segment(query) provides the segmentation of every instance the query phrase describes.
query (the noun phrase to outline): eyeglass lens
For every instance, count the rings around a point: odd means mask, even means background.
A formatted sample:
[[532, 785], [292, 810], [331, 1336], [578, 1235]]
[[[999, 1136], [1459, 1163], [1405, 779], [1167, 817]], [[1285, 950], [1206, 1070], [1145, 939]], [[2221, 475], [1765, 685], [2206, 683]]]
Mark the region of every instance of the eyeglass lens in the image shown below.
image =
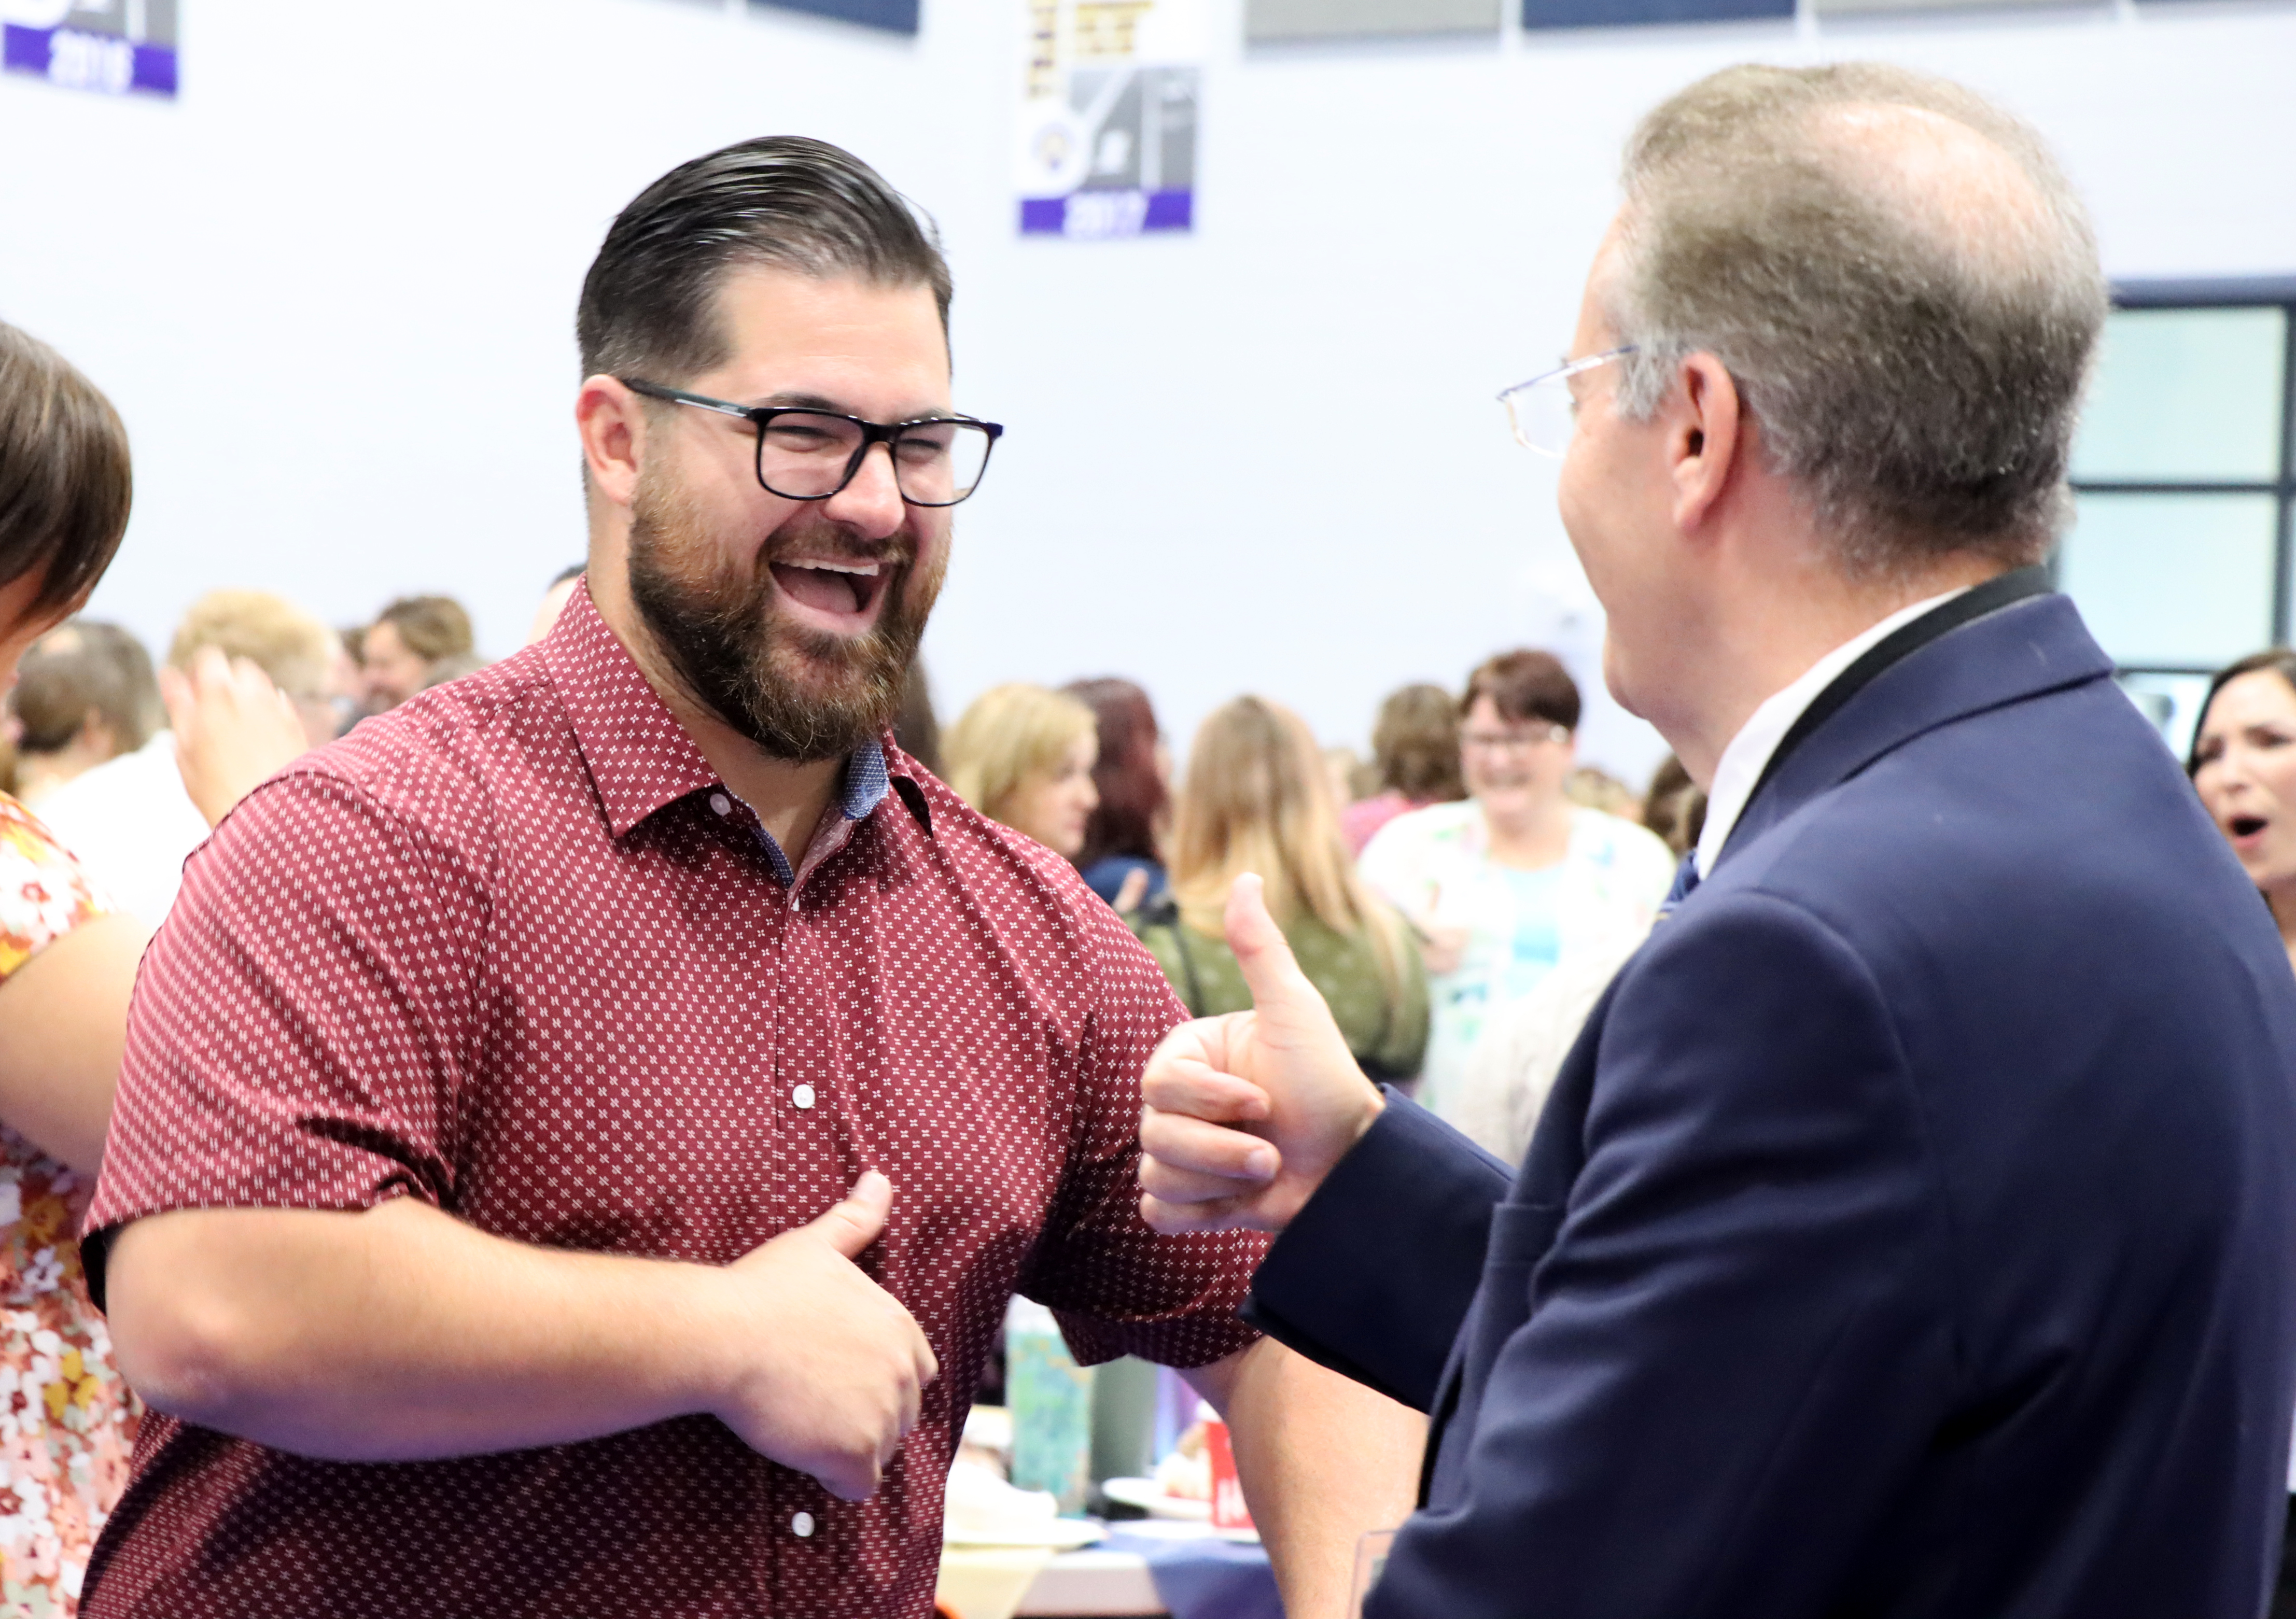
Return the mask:
[[1543, 742], [1560, 742], [1568, 740], [1570, 734], [1568, 729], [1559, 724], [1551, 724], [1525, 731], [1496, 732], [1472, 730], [1460, 732], [1462, 748], [1495, 752], [1527, 749]]
[[[790, 411], [775, 415], [761, 430], [758, 462], [759, 481], [771, 492], [788, 498], [817, 499], [834, 492], [844, 481], [864, 439], [858, 425], [840, 416]], [[993, 441], [985, 428], [946, 421], [906, 429], [889, 446], [898, 487], [904, 499], [919, 505], [947, 505], [966, 498], [980, 480]]]
[[1527, 447], [1552, 456], [1560, 456], [1566, 451], [1575, 429], [1576, 415], [1569, 376], [1556, 372], [1508, 393], [1506, 401], [1515, 437]]

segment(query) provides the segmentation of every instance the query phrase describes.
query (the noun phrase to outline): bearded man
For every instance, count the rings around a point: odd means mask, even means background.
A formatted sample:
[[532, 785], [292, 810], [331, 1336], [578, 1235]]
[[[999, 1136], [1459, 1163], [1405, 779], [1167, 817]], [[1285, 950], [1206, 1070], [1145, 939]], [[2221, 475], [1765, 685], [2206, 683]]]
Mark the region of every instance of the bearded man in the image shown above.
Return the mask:
[[926, 1615], [935, 1589], [944, 1478], [987, 1353], [1015, 1289], [1054, 1308], [1084, 1361], [1129, 1352], [1176, 1366], [1225, 1409], [1294, 1613], [1339, 1610], [1356, 1537], [1408, 1500], [1411, 1416], [1255, 1336], [1236, 1319], [1261, 1239], [1152, 1235], [1133, 1208], [1141, 1067], [1182, 1012], [1152, 961], [1057, 856], [976, 815], [892, 744], [887, 731], [949, 555], [951, 508], [978, 486], [999, 429], [951, 408], [945, 266], [929, 230], [871, 169], [821, 143], [776, 138], [730, 147], [666, 175], [619, 216], [586, 282], [578, 323], [590, 527], [588, 581], [538, 645], [371, 722], [259, 789], [192, 863], [176, 919], [145, 964], [87, 1252], [125, 1371], [156, 1412], [89, 1572], [88, 1615]]

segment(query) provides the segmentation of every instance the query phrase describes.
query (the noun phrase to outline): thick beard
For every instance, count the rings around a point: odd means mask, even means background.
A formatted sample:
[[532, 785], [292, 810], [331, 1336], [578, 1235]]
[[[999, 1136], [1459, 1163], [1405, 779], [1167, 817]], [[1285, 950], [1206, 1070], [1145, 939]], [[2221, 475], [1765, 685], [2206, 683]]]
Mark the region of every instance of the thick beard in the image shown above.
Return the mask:
[[[914, 546], [905, 538], [871, 544], [808, 509], [775, 533], [750, 569], [728, 560], [679, 491], [643, 477], [633, 505], [627, 576], [634, 604], [673, 675], [692, 697], [769, 755], [798, 765], [842, 758], [890, 728], [899, 709], [905, 682], [941, 583], [946, 552], [939, 549], [928, 573], [914, 573]], [[876, 622], [867, 633], [850, 640], [790, 624], [775, 609], [771, 559], [798, 552], [882, 561], [892, 570]]]

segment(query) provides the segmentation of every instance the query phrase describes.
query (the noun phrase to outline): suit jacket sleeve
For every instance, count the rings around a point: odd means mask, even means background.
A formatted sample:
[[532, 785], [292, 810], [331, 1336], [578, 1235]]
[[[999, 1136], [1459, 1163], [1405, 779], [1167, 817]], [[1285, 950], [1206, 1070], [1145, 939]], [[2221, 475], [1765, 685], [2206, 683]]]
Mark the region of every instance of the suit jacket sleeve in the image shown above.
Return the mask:
[[1506, 1191], [1508, 1166], [1391, 1089], [1386, 1109], [1300, 1211], [1259, 1269], [1243, 1313], [1249, 1322], [1314, 1361], [1422, 1411], [1430, 1409], [1447, 1357], [1479, 1281], [1492, 1208]]
[[1461, 1410], [1436, 1459], [1431, 1501], [1400, 1533], [1368, 1612], [1374, 1619], [1496, 1619], [1535, 1610], [1545, 1619], [1680, 1619], [1755, 1613], [1778, 1619], [1890, 1605], [1891, 1592], [1843, 1593], [1844, 1570], [1949, 1410], [1956, 1359], [1949, 1304], [1929, 1293], [1950, 1270], [1941, 1198], [1897, 1032], [1874, 977], [1837, 934], [1807, 912], [1760, 894], [1734, 894], [1677, 915], [1627, 970], [1603, 1023], [1584, 1135], [1587, 1157], [1560, 1209], [1509, 1201], [1494, 1218], [1481, 1291], [1465, 1331]]

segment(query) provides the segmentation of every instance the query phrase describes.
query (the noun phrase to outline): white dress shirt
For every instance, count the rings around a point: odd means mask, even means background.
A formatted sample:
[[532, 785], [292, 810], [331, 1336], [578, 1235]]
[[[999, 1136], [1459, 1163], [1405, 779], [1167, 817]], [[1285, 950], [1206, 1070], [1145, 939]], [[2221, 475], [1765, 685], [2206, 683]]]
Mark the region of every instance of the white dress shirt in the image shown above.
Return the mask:
[[142, 748], [98, 765], [62, 786], [44, 800], [38, 816], [78, 860], [98, 888], [154, 932], [171, 909], [180, 886], [184, 862], [208, 837], [209, 829], [184, 788], [176, 763], [172, 732], [162, 730]]
[[1727, 744], [1718, 765], [1709, 795], [1707, 813], [1695, 852], [1698, 878], [1707, 879], [1776, 748], [1803, 713], [1857, 658], [1895, 630], [1965, 592], [1966, 585], [1921, 601], [1895, 612], [1819, 658], [1801, 676], [1762, 702]]

